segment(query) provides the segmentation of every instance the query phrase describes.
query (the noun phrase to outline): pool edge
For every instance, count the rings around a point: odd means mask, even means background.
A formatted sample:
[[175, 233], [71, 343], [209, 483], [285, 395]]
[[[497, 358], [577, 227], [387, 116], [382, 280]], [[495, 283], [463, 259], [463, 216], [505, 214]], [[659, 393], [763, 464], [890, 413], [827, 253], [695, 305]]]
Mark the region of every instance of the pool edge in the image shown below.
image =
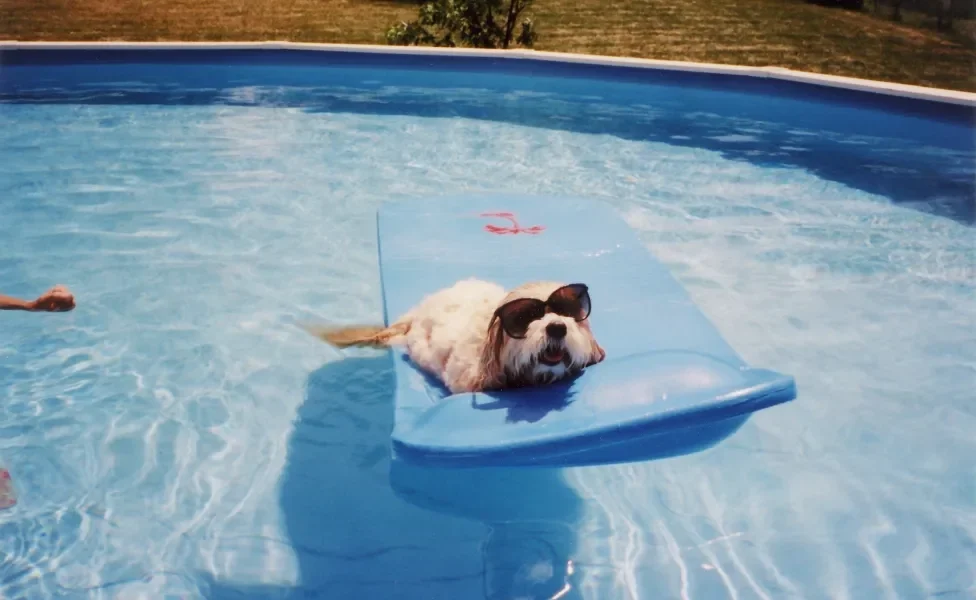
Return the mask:
[[183, 42], [175, 41], [153, 42], [108, 41], [102, 42], [34, 41], [0, 40], [0, 51], [21, 49], [94, 50], [116, 49], [121, 50], [228, 50], [296, 50], [326, 52], [349, 52], [392, 55], [449, 56], [492, 59], [522, 60], [611, 67], [627, 67], [663, 71], [680, 71], [716, 75], [734, 75], [783, 81], [816, 86], [966, 106], [976, 109], [976, 93], [907, 84], [816, 73], [775, 66], [748, 66], [725, 64], [692, 62], [518, 49], [510, 50], [352, 44], [314, 43], [280, 41], [210, 42]]

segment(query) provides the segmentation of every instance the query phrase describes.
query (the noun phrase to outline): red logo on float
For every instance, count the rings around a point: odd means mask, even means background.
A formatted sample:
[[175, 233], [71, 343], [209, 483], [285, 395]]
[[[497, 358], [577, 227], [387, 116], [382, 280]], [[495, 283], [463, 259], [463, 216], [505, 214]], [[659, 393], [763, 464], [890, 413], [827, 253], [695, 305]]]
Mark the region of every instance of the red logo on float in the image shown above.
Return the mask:
[[480, 217], [504, 219], [510, 222], [510, 226], [502, 226], [491, 224], [484, 225], [484, 231], [498, 235], [518, 234], [523, 233], [533, 235], [541, 233], [546, 227], [538, 225], [526, 228], [520, 226], [514, 213], [506, 212], [496, 212], [494, 213], [482, 213]]

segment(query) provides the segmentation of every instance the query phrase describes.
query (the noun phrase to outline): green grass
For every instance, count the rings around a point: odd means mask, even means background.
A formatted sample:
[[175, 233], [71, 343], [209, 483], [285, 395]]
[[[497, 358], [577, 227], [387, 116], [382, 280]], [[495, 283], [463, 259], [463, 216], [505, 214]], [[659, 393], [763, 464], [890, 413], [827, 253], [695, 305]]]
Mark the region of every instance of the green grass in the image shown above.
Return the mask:
[[[893, 23], [882, 14], [831, 9], [796, 0], [537, 0], [531, 12], [540, 33], [536, 48], [544, 50], [747, 65], [771, 65], [816, 72], [976, 92], [976, 57], [972, 21], [956, 21], [958, 33], [947, 34], [934, 31], [930, 20], [908, 12], [904, 24]], [[310, 42], [384, 43], [384, 31], [394, 22], [415, 17], [418, 4], [407, 0], [0, 0], [0, 39], [35, 40], [219, 41], [230, 40], [284, 40]]]

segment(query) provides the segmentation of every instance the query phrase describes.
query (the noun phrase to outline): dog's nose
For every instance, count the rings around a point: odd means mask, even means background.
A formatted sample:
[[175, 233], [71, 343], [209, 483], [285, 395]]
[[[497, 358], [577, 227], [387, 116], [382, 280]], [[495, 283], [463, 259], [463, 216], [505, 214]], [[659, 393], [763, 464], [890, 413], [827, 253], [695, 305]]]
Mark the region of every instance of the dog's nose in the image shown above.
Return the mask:
[[560, 339], [564, 338], [567, 332], [566, 324], [559, 322], [551, 322], [546, 327], [546, 332], [548, 336], [554, 339]]

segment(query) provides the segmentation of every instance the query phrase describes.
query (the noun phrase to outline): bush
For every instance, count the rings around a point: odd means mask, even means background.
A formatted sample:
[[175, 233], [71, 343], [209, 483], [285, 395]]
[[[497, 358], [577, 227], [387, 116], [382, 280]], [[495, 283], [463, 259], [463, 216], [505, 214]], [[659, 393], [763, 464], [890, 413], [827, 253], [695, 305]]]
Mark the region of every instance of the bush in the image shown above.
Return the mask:
[[387, 43], [398, 45], [469, 46], [479, 48], [509, 48], [512, 43], [531, 48], [537, 36], [531, 19], [522, 19], [516, 36], [516, 27], [522, 14], [530, 5], [533, 0], [429, 0], [421, 6], [417, 20], [408, 23], [402, 22], [390, 28], [386, 34]]

